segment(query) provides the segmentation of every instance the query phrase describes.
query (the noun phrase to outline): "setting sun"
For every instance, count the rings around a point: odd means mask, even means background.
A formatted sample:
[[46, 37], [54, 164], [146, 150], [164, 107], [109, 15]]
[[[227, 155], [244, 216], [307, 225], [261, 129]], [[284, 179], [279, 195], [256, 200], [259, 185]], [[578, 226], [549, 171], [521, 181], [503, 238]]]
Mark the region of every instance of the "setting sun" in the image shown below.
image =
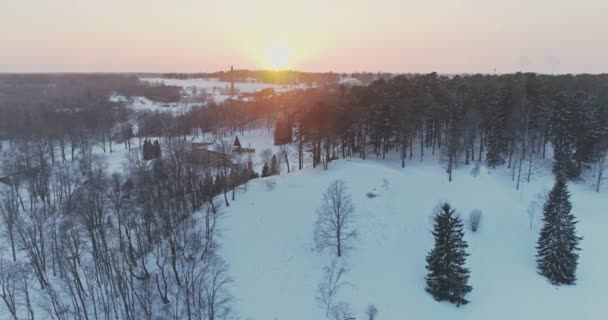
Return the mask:
[[275, 70], [280, 70], [286, 68], [289, 61], [289, 51], [286, 45], [282, 42], [275, 42], [268, 47], [265, 51], [265, 56], [268, 66]]

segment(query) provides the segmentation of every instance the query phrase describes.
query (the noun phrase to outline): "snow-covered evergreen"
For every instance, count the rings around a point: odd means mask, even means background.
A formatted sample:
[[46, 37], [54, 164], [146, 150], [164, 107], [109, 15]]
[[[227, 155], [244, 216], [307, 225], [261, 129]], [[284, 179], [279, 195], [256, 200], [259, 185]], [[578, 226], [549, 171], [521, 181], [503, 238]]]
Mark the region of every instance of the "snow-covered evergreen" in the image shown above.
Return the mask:
[[558, 176], [554, 186], [544, 206], [543, 215], [543, 224], [537, 246], [538, 251], [537, 258], [539, 273], [546, 277], [550, 282], [557, 285], [562, 284], [570, 285], [575, 283], [576, 279], [576, 270], [578, 262], [579, 241], [582, 239], [576, 235], [575, 226], [577, 222], [571, 212], [572, 205], [569, 199], [570, 197], [564, 177]]
[[426, 277], [427, 286], [426, 291], [432, 295], [437, 301], [448, 301], [458, 306], [466, 304], [469, 302], [465, 297], [472, 289], [468, 282], [470, 272], [465, 266], [466, 258], [469, 254], [465, 251], [468, 247], [467, 242], [463, 240], [464, 232], [464, 227], [460, 218], [447, 202], [440, 207], [440, 212], [435, 215], [434, 220], [434, 230], [432, 233], [435, 239], [435, 246], [429, 253], [426, 258], [428, 274]]

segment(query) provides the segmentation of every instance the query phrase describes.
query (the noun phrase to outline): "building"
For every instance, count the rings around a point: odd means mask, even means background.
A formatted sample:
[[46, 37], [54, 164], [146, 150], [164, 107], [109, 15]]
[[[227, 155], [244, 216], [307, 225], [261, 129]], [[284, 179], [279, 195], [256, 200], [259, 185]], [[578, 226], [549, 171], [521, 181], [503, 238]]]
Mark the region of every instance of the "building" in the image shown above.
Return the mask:
[[191, 160], [194, 164], [206, 167], [218, 167], [223, 166], [228, 163], [233, 166], [231, 155], [227, 155], [223, 153], [208, 149], [214, 143], [192, 143], [191, 150]]
[[245, 163], [235, 163], [235, 158], [237, 158], [244, 153], [255, 153], [255, 149], [251, 148], [242, 148], [238, 137], [236, 137], [230, 154], [225, 154], [221, 152], [210, 149], [215, 144], [211, 142], [197, 143], [193, 142], [191, 146], [191, 160], [194, 164], [205, 167], [243, 166], [245, 166], [251, 170], [253, 170], [253, 165], [251, 160], [249, 160]]

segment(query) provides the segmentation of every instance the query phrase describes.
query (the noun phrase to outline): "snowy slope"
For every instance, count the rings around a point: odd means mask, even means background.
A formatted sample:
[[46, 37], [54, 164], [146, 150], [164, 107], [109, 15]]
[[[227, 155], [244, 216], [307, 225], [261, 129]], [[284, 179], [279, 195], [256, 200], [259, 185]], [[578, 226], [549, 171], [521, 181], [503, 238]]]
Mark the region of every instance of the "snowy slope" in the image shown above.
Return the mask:
[[[583, 238], [577, 286], [555, 288], [535, 272], [535, 247], [538, 231], [538, 222], [531, 231], [526, 209], [537, 193], [553, 186], [551, 175], [540, 176], [517, 192], [506, 170], [488, 173], [485, 168], [477, 178], [469, 174], [471, 166], [456, 170], [453, 183], [449, 183], [442, 167], [435, 161], [419, 164], [410, 161], [405, 169], [398, 167], [396, 162], [352, 159], [332, 162], [327, 173], [318, 168], [252, 181], [245, 192], [226, 209], [227, 217], [222, 223], [222, 254], [230, 264], [230, 272], [235, 281], [233, 289], [237, 311], [247, 319], [324, 319], [325, 315], [315, 302], [316, 286], [321, 277], [323, 266], [331, 264], [332, 254], [313, 252], [313, 227], [322, 192], [333, 179], [342, 179], [350, 189], [356, 208], [359, 230], [359, 236], [354, 249], [343, 259], [351, 269], [345, 279], [353, 285], [343, 287], [336, 300], [350, 302], [357, 319], [365, 319], [364, 310], [370, 302], [378, 307], [380, 319], [598, 319], [608, 298], [608, 279], [605, 275], [605, 267], [608, 257], [604, 246], [608, 237], [605, 232], [608, 227], [608, 198], [584, 185], [570, 185], [574, 213], [579, 220], [578, 231]], [[430, 233], [432, 209], [441, 201], [449, 201], [465, 219], [473, 208], [484, 211], [480, 230], [474, 235], [467, 230], [465, 238], [469, 244], [472, 293], [467, 296], [471, 303], [461, 308], [435, 301], [424, 291], [425, 257], [434, 242]], [[381, 196], [371, 199], [364, 195], [371, 190]], [[388, 189], [383, 187], [383, 178], [389, 181]]]

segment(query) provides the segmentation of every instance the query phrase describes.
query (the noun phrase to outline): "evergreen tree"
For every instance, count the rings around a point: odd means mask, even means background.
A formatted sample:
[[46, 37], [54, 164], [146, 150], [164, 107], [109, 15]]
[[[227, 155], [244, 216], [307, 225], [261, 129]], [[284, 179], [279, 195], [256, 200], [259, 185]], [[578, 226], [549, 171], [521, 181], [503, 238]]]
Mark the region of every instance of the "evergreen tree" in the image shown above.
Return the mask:
[[453, 170], [456, 166], [462, 150], [462, 133], [460, 115], [461, 111], [460, 104], [457, 104], [451, 107], [449, 111], [449, 117], [447, 134], [445, 147], [443, 151], [443, 155], [447, 163], [446, 171], [448, 174], [450, 183], [452, 180], [452, 176]]
[[267, 163], [264, 163], [262, 170], [261, 177], [266, 177], [270, 175], [270, 171], [269, 167]]
[[281, 145], [288, 144], [292, 143], [293, 139], [293, 131], [291, 121], [287, 119], [281, 119], [276, 121], [275, 125], [274, 134], [274, 145]]
[[570, 197], [564, 177], [558, 176], [555, 184], [544, 206], [543, 226], [540, 233], [537, 246], [537, 260], [539, 273], [546, 277], [554, 285], [565, 284], [570, 285], [575, 283], [579, 247], [578, 246], [579, 242], [582, 238], [576, 236], [575, 226], [577, 222], [574, 217], [570, 212], [572, 207], [569, 198]]
[[277, 155], [273, 155], [270, 166], [269, 173], [271, 175], [278, 175], [280, 172], [278, 162], [276, 156]]
[[490, 109], [490, 120], [487, 138], [487, 148], [486, 161], [488, 166], [494, 168], [505, 163], [505, 154], [507, 153], [508, 143], [506, 135], [507, 117], [507, 111], [510, 106], [511, 88], [507, 86], [501, 90], [500, 97], [492, 97], [489, 99]]
[[565, 94], [559, 94], [554, 101], [554, 106], [549, 118], [550, 132], [550, 138], [553, 145], [554, 157], [553, 172], [557, 175], [562, 175], [570, 179], [574, 179], [580, 175], [580, 171], [573, 159], [576, 139], [576, 129], [575, 125], [578, 121], [575, 120], [576, 117], [574, 112], [578, 107], [575, 102], [574, 98]]
[[468, 255], [465, 250], [469, 246], [463, 239], [464, 233], [463, 231], [464, 227], [459, 217], [455, 215], [455, 210], [451, 208], [449, 204], [445, 203], [441, 208], [440, 212], [434, 217], [434, 230], [432, 233], [435, 239], [435, 246], [426, 257], [428, 274], [426, 277], [427, 286], [426, 291], [432, 295], [438, 301], [448, 301], [458, 306], [466, 304], [470, 301], [465, 299], [465, 295], [473, 289], [468, 285], [469, 273], [468, 269], [464, 267]]

